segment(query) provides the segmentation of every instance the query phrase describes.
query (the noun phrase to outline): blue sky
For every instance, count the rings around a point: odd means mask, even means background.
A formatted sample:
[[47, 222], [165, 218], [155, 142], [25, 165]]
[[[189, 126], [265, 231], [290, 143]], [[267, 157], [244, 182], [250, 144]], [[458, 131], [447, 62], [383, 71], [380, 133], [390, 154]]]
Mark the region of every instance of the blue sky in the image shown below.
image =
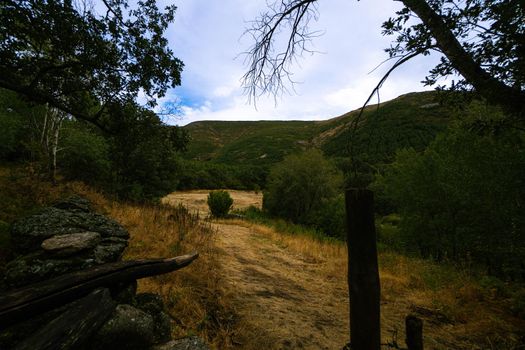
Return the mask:
[[[380, 0], [318, 0], [319, 20], [312, 24], [312, 29], [323, 31], [323, 35], [314, 40], [313, 49], [321, 53], [301, 57], [293, 69], [294, 80], [300, 82], [295, 87], [295, 93], [284, 95], [275, 102], [272, 96], [263, 97], [258, 100], [256, 109], [244, 96], [240, 80], [246, 69], [241, 53], [247, 50], [252, 43], [249, 37], [242, 35], [251, 20], [266, 9], [266, 0], [178, 0], [175, 21], [169, 28], [166, 34], [173, 52], [185, 63], [181, 86], [169, 91], [166, 97], [159, 101], [161, 105], [165, 101], [179, 101], [181, 108], [181, 116], [166, 121], [172, 124], [184, 125], [197, 120], [315, 120], [332, 118], [360, 107], [389, 66], [389, 63], [370, 73], [378, 65], [388, 57], [383, 48], [388, 47], [393, 38], [381, 36], [381, 23], [401, 8], [399, 2]], [[380, 91], [382, 101], [391, 99], [408, 92], [426, 90], [420, 82], [437, 61], [440, 56], [433, 55], [414, 59], [395, 71]]]

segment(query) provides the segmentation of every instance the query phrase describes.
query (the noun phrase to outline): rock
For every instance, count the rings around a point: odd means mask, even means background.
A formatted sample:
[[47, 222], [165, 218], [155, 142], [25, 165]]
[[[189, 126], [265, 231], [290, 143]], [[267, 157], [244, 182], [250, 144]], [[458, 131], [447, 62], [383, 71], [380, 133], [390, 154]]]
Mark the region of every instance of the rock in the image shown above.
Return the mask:
[[96, 232], [84, 232], [61, 235], [56, 235], [43, 241], [41, 245], [42, 249], [57, 256], [67, 256], [72, 255], [81, 251], [94, 248], [100, 240], [100, 234]]
[[110, 237], [102, 240], [99, 245], [96, 246], [94, 250], [94, 259], [98, 264], [102, 264], [108, 262], [112, 262], [120, 260], [122, 254], [128, 244], [127, 239], [114, 237]]
[[91, 212], [92, 208], [91, 204], [88, 200], [77, 195], [74, 195], [64, 200], [60, 201], [53, 205], [55, 208], [73, 211]]
[[152, 317], [148, 314], [127, 304], [119, 304], [116, 308], [112, 316], [101, 328], [93, 338], [91, 348], [99, 350], [113, 350], [117, 349], [138, 350], [148, 349], [154, 343], [154, 323]]
[[136, 295], [135, 299], [135, 303], [136, 307], [150, 314], [153, 314], [164, 311], [164, 306], [162, 298], [158, 294], [150, 293], [141, 293]]
[[11, 226], [11, 235], [14, 248], [20, 253], [20, 257], [8, 264], [5, 273], [5, 286], [10, 287], [18, 287], [50, 278], [66, 273], [101, 264], [118, 261], [128, 244], [129, 233], [116, 222], [102, 215], [89, 211], [89, 202], [79, 197], [72, 197], [72, 199], [58, 203], [56, 207], [49, 207], [34, 215], [19, 220]]
[[157, 344], [163, 343], [168, 341], [171, 339], [172, 325], [172, 320], [170, 316], [164, 312], [160, 312], [153, 316], [154, 322], [154, 343]]
[[119, 283], [118, 285], [112, 286], [110, 290], [111, 292], [112, 298], [120, 304], [135, 304], [135, 297], [137, 289], [137, 282], [136, 280], [130, 283]]
[[[46, 208], [34, 215], [21, 219], [11, 226], [12, 245], [21, 256], [5, 265], [5, 280], [6, 287], [15, 288], [58, 276], [69, 272], [76, 271], [97, 265], [118, 261], [128, 244], [129, 235], [127, 231], [114, 221], [92, 211], [90, 202], [80, 197], [73, 197], [58, 203], [53, 207]], [[124, 283], [110, 287], [111, 297], [118, 304], [112, 315], [89, 341], [87, 349], [113, 350], [118, 349], [149, 349], [155, 344], [166, 342], [171, 338], [171, 319], [164, 311], [164, 305], [161, 296], [147, 293], [141, 294], [136, 297], [137, 282]], [[49, 323], [49, 319], [56, 314], [56, 310], [64, 310], [68, 305], [21, 323], [17, 326], [0, 331], [0, 348], [11, 348]]]
[[171, 329], [172, 331], [171, 318], [164, 311], [164, 304], [162, 299], [159, 295], [151, 293], [142, 293], [135, 296], [135, 306], [153, 317], [154, 323], [155, 343], [161, 343], [169, 341], [171, 338]]
[[211, 350], [204, 341], [198, 337], [193, 337], [189, 337], [171, 341], [165, 344], [159, 345], [152, 348], [152, 350]]
[[79, 257], [71, 257], [67, 259], [54, 259], [46, 258], [45, 253], [35, 253], [29, 255], [23, 256], [12, 261], [7, 264], [4, 280], [7, 286], [11, 288], [15, 288], [58, 276], [71, 271], [76, 271], [96, 265], [94, 259]]
[[44, 325], [50, 322], [62, 313], [68, 308], [69, 304], [65, 305], [36, 316], [28, 320], [16, 323], [5, 328], [0, 329], [0, 349], [16, 349], [16, 345], [20, 343], [36, 332]]
[[53, 236], [89, 231], [99, 233], [102, 238], [110, 238], [114, 237], [126, 240], [129, 238], [129, 233], [115, 221], [96, 213], [77, 210], [66, 210], [53, 207], [43, 209], [40, 213], [24, 218], [14, 223], [11, 230], [11, 234], [14, 246], [20, 253], [26, 253], [38, 249], [43, 241]]

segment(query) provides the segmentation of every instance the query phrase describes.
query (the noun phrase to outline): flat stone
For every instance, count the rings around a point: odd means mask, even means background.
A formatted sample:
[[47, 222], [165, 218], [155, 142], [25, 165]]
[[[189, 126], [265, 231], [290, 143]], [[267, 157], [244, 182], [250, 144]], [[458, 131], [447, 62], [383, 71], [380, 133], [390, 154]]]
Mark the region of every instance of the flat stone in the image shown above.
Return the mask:
[[84, 198], [77, 195], [75, 195], [63, 200], [58, 202], [53, 205], [53, 207], [66, 210], [73, 211], [90, 212], [92, 211], [91, 204], [88, 200]]
[[176, 340], [171, 341], [167, 343], [153, 347], [152, 346], [152, 350], [211, 350], [208, 346], [201, 338], [193, 336], [193, 337], [184, 338]]
[[19, 253], [26, 253], [39, 249], [43, 241], [54, 236], [88, 231], [99, 233], [102, 238], [119, 238], [125, 240], [129, 239], [129, 234], [123, 227], [113, 220], [97, 213], [89, 212], [85, 212], [78, 210], [66, 210], [53, 207], [48, 207], [38, 213], [19, 220], [12, 225], [11, 230], [11, 235], [14, 246]]
[[101, 238], [100, 233], [87, 231], [86, 232], [72, 233], [73, 234], [56, 235], [43, 241], [40, 247], [47, 252], [62, 256], [68, 256], [84, 250], [92, 249], [97, 245]]

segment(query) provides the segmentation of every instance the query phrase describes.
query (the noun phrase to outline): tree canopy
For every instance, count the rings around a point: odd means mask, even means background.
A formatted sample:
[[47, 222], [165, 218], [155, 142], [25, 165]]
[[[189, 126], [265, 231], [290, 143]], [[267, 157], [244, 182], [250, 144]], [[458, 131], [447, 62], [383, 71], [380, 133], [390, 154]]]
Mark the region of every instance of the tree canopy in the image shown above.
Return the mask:
[[[523, 120], [525, 115], [525, 6], [522, 0], [401, 0], [405, 7], [397, 13], [397, 17], [388, 19], [383, 25], [385, 35], [397, 35], [393, 44], [387, 51], [392, 59], [396, 61], [385, 77], [395, 68], [413, 57], [436, 51], [443, 55], [440, 63], [430, 71], [430, 75], [424, 80], [428, 84], [435, 84], [438, 78], [452, 74], [459, 74], [464, 78], [452, 88], [472, 88], [490, 103], [501, 106], [508, 114]], [[263, 92], [279, 92], [286, 88], [283, 82], [289, 75], [290, 66], [297, 54], [308, 50], [308, 42], [317, 35], [308, 30], [308, 23], [318, 17], [317, 0], [284, 0], [273, 3], [266, 12], [256, 19], [248, 30], [256, 42], [248, 52], [248, 70], [244, 77], [244, 84], [251, 98]], [[276, 35], [285, 30], [289, 31], [288, 39], [281, 50], [275, 48]]]
[[380, 201], [388, 198], [401, 214], [400, 231], [392, 237], [402, 249], [424, 256], [455, 261], [471, 261], [487, 268], [489, 272], [506, 277], [522, 278], [525, 269], [522, 263], [525, 252], [525, 223], [522, 204], [525, 197], [524, 177], [525, 159], [523, 135], [507, 130], [505, 135], [481, 135], [459, 127], [455, 127], [439, 135], [425, 151], [419, 153], [411, 149], [399, 150], [393, 163], [385, 167], [382, 175], [378, 175], [373, 185]]
[[142, 93], [147, 97], [150, 105], [155, 105], [155, 98], [163, 96], [168, 88], [180, 85], [180, 75], [183, 64], [168, 47], [164, 32], [173, 20], [176, 7], [172, 5], [160, 11], [154, 0], [141, 0], [132, 5], [126, 0], [103, 0], [95, 5], [88, 0], [4, 0], [0, 6], [0, 87], [15, 91], [39, 103], [46, 103], [79, 118], [101, 126], [108, 107], [124, 105], [133, 101]]
[[316, 149], [312, 149], [300, 154], [292, 154], [286, 157], [272, 168], [267, 179], [267, 185], [264, 194], [264, 208], [271, 214], [289, 219], [297, 223], [306, 223], [309, 217], [324, 206], [328, 200], [336, 195], [342, 184], [342, 177], [339, 171], [332, 163], [325, 159], [322, 153]]

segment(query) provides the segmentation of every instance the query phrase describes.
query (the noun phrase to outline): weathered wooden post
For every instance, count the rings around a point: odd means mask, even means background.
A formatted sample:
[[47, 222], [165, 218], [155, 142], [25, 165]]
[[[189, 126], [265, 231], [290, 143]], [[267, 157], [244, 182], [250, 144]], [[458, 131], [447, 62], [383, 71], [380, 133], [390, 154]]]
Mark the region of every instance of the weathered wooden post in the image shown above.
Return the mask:
[[423, 321], [419, 318], [413, 315], [409, 315], [405, 318], [406, 334], [406, 343], [409, 350], [423, 350]]
[[348, 261], [348, 280], [350, 300], [350, 336], [351, 350], [380, 350], [380, 336], [380, 289], [377, 254], [375, 224], [374, 220], [373, 193], [366, 189], [348, 189], [345, 194], [346, 202]]

